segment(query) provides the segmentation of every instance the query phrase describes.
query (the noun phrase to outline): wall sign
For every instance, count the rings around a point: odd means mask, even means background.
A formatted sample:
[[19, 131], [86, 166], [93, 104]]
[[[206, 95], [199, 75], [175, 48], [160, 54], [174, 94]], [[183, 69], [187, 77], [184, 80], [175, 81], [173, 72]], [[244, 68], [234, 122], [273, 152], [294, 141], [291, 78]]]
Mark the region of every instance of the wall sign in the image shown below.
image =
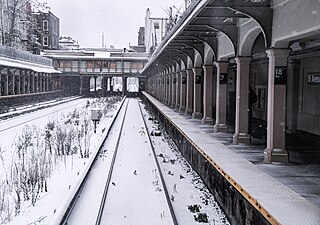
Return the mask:
[[320, 85], [320, 73], [309, 73], [307, 76], [307, 81], [308, 85]]
[[220, 73], [220, 84], [227, 84], [227, 73]]
[[275, 77], [274, 81], [276, 85], [285, 85], [287, 80], [287, 67], [283, 66], [285, 67], [275, 67], [275, 71], [274, 73]]

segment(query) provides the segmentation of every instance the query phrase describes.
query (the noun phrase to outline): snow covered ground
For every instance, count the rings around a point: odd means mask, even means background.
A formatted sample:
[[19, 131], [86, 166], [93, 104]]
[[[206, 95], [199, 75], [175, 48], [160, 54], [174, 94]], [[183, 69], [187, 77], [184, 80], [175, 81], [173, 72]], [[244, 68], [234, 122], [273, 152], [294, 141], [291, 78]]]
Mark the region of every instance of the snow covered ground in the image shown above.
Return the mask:
[[[179, 224], [188, 225], [199, 224], [198, 220], [202, 220], [205, 216], [209, 221], [205, 224], [217, 225], [222, 225], [229, 224], [224, 213], [222, 211], [199, 177], [181, 155], [170, 138], [162, 131], [162, 136], [153, 136], [152, 138], [164, 176], [177, 218]], [[14, 208], [8, 211], [13, 219], [5, 224], [14, 225], [48, 224], [59, 210], [63, 207], [64, 201], [66, 197], [75, 184], [79, 182], [79, 178], [86, 167], [88, 162], [88, 158], [82, 158], [77, 154], [59, 158], [59, 163], [55, 164], [54, 169], [47, 184], [48, 188], [47, 192], [43, 191], [37, 195], [37, 201], [33, 207], [30, 200], [22, 202], [19, 214], [14, 217]], [[57, 120], [66, 121], [66, 115], [87, 105], [87, 99], [79, 99], [77, 100], [53, 107], [49, 109], [45, 109], [4, 121], [0, 121], [0, 143], [2, 160], [0, 166], [0, 187], [2, 187], [7, 177], [10, 177], [10, 166], [13, 160], [14, 142], [17, 138], [26, 124], [30, 125], [35, 125], [43, 130], [48, 121]], [[115, 113], [115, 108], [112, 108], [107, 115], [103, 117], [97, 128], [97, 133], [93, 134], [92, 126], [91, 131], [90, 146], [90, 157], [96, 147], [112, 119], [111, 114]], [[154, 120], [149, 120], [151, 116], [146, 110], [142, 110], [147, 121], [149, 131], [159, 131], [159, 124]], [[140, 202], [147, 207], [138, 206], [141, 208], [141, 216], [145, 218], [145, 223], [140, 222], [135, 224], [152, 224], [153, 217], [149, 216], [144, 213], [144, 208], [154, 206], [146, 206], [145, 201]], [[128, 191], [125, 195], [114, 194], [112, 197], [125, 202], [127, 197], [133, 193], [130, 190], [130, 184], [126, 184]], [[129, 142], [124, 145], [123, 149], [135, 145], [140, 146], [133, 137], [126, 132]], [[131, 176], [135, 178], [141, 174], [143, 169], [139, 167], [136, 177], [132, 172], [136, 168], [124, 168], [123, 165], [121, 169], [129, 171]], [[130, 121], [134, 121], [139, 112], [130, 112]], [[136, 133], [141, 132], [141, 127], [127, 127]], [[2, 213], [0, 218], [2, 223], [6, 218], [6, 213]], [[114, 178], [116, 183], [121, 182], [120, 175]], [[137, 202], [142, 199], [137, 194], [136, 199]], [[87, 212], [92, 212], [89, 203]], [[15, 199], [14, 196], [4, 196], [7, 198]], [[127, 155], [133, 161], [134, 157]], [[13, 201], [9, 207], [14, 207]], [[108, 154], [106, 150], [105, 155], [107, 158]], [[84, 220], [81, 224], [87, 224]]]
[[[1, 158], [0, 183], [0, 194], [4, 195], [5, 204], [0, 205], [1, 212], [0, 217], [0, 223], [15, 224], [48, 224], [56, 209], [60, 207], [61, 202], [62, 202], [71, 186], [77, 181], [78, 176], [85, 166], [89, 158], [81, 158], [78, 154], [74, 154], [63, 157], [55, 158], [56, 162], [53, 166], [53, 171], [47, 183], [47, 191], [42, 190], [37, 196], [37, 201], [33, 207], [31, 200], [23, 201], [24, 196], [21, 194], [21, 204], [18, 215], [14, 216], [16, 212], [17, 198], [13, 190], [15, 186], [10, 183], [13, 179], [12, 170], [17, 149], [15, 144], [19, 138], [26, 125], [30, 127], [37, 127], [40, 132], [44, 130], [49, 121], [60, 121], [65, 122], [71, 114], [77, 110], [91, 109], [85, 107], [88, 105], [88, 99], [79, 99], [73, 101], [37, 111], [9, 119], [0, 122], [0, 146], [1, 150], [0, 154]], [[94, 149], [99, 139], [109, 123], [107, 121], [112, 119], [115, 108], [110, 107], [110, 109], [102, 119], [98, 125], [96, 134], [93, 134], [92, 123], [89, 127], [90, 145], [89, 153]], [[9, 182], [11, 185], [4, 185]], [[89, 102], [94, 101], [90, 98]], [[119, 105], [119, 101], [115, 106]], [[8, 222], [10, 217], [12, 220]]]
[[226, 225], [230, 224], [227, 219], [226, 216], [217, 203], [213, 195], [209, 191], [199, 176], [181, 154], [172, 140], [165, 132], [154, 118], [142, 104], [143, 111], [147, 124], [149, 132], [155, 134], [157, 133], [162, 135], [153, 135], [151, 138], [160, 163], [168, 189], [176, 215], [179, 224], [187, 225], [200, 224], [196, 219], [204, 218], [201, 215], [208, 218], [208, 224], [213, 225]]

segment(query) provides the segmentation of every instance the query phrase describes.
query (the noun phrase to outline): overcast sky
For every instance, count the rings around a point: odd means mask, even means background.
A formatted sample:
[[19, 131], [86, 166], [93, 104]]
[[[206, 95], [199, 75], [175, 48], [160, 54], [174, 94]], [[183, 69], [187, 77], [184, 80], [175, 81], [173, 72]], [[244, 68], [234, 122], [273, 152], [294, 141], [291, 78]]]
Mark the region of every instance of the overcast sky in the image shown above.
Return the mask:
[[182, 11], [184, 7], [184, 0], [48, 0], [46, 1], [51, 8], [51, 12], [60, 18], [60, 36], [71, 36], [73, 39], [78, 40], [81, 47], [102, 47], [102, 32], [105, 36], [105, 45], [108, 47], [112, 45], [117, 48], [121, 48], [128, 47], [130, 41], [130, 45], [137, 45], [137, 39], [139, 27], [144, 26], [144, 21], [146, 13], [146, 9], [150, 7], [151, 13], [151, 17], [166, 17], [166, 10], [173, 5]]

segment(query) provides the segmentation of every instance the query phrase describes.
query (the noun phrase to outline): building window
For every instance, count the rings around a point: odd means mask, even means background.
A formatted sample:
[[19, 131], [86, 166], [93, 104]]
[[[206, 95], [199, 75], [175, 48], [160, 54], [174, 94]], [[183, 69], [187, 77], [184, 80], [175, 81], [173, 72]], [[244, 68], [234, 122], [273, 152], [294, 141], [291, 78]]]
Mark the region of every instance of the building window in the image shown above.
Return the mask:
[[43, 31], [48, 31], [49, 30], [48, 27], [48, 22], [49, 21], [45, 20], [43, 22]]
[[43, 46], [48, 46], [48, 37], [46, 36], [44, 37], [43, 38]]

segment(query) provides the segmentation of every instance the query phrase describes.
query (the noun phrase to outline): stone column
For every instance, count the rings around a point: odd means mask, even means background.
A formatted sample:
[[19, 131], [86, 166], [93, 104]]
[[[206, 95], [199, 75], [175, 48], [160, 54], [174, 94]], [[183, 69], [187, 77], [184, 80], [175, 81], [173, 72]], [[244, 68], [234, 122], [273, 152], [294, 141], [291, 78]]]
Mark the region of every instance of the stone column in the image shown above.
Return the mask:
[[122, 80], [122, 94], [123, 96], [126, 95], [127, 91], [127, 77], [124, 77], [123, 75]]
[[168, 86], [168, 93], [169, 91], [168, 96], [168, 100], [167, 105], [170, 106], [171, 106], [172, 102], [172, 78], [171, 74], [166, 75], [168, 76], [168, 83], [169, 81]]
[[16, 78], [16, 89], [15, 93], [18, 94], [22, 93], [21, 92], [21, 88], [22, 90], [21, 85], [21, 70], [17, 70], [18, 75], [17, 73]]
[[16, 77], [15, 72], [12, 72], [11, 70], [11, 86], [12, 84], [11, 89], [11, 94], [13, 95], [17, 94], [15, 93], [15, 89], [16, 83], [15, 85], [16, 81]]
[[40, 73], [36, 72], [33, 74], [34, 80], [34, 91], [35, 93], [39, 92], [39, 74]]
[[187, 81], [186, 80], [186, 71], [184, 70], [185, 71], [181, 71], [180, 74], [181, 79], [180, 80], [180, 104], [179, 111], [185, 111], [186, 107], [186, 88], [187, 90], [186, 85]]
[[213, 103], [212, 99], [213, 89], [213, 66], [211, 65], [203, 65], [204, 75], [203, 80], [204, 84], [203, 91], [203, 113], [202, 124], [211, 123], [213, 123], [212, 112], [212, 107]]
[[201, 95], [202, 89], [201, 91], [202, 77], [202, 68], [193, 68], [194, 76], [194, 102], [193, 109], [192, 118], [202, 118], [201, 106], [202, 102]]
[[176, 72], [176, 100], [175, 109], [178, 110], [179, 110], [180, 104], [180, 98], [181, 92], [180, 94], [181, 86], [181, 76], [180, 72]]
[[3, 75], [4, 80], [5, 78], [4, 85], [4, 94], [5, 96], [9, 94], [9, 74], [8, 76], [9, 71], [7, 68], [7, 74]]
[[39, 81], [39, 86], [40, 92], [43, 92], [44, 89], [43, 86], [44, 81], [43, 83], [44, 77], [44, 73], [39, 73], [40, 83]]
[[45, 78], [44, 83], [44, 92], [47, 92], [48, 90], [48, 74], [46, 73], [44, 73], [44, 80]]
[[31, 93], [31, 72], [30, 71], [26, 71], [27, 85], [26, 89], [26, 93]]
[[175, 107], [176, 101], [176, 74], [174, 73], [173, 72], [171, 76], [172, 78], [172, 97], [171, 106], [174, 107]]
[[164, 75], [165, 88], [165, 92], [164, 95], [165, 93], [164, 104], [168, 104], [168, 78], [167, 74]]
[[215, 65], [217, 69], [216, 84], [216, 121], [214, 127], [214, 132], [226, 132], [228, 131], [227, 122], [227, 73], [228, 63], [226, 62], [216, 62]]
[[270, 163], [273, 162], [281, 162], [288, 163], [288, 154], [285, 148], [286, 119], [286, 84], [287, 62], [288, 57], [290, 50], [288, 49], [270, 49], [266, 51], [269, 59], [268, 82], [268, 94], [267, 117], [267, 146], [264, 152], [264, 162]]
[[288, 101], [287, 105], [288, 109], [287, 120], [288, 124], [287, 125], [288, 129], [287, 132], [291, 133], [297, 130], [297, 119], [299, 100], [299, 92], [296, 90], [299, 90], [300, 68], [300, 60], [290, 60], [288, 66], [288, 74], [287, 79], [288, 77], [287, 86], [287, 93], [288, 98], [287, 101]]
[[162, 74], [159, 74], [158, 80], [159, 84], [159, 95], [158, 93], [159, 97], [158, 96], [159, 101], [163, 102], [162, 101], [162, 93], [163, 87], [162, 78]]
[[156, 79], [156, 83], [157, 97], [158, 100], [161, 101], [161, 79], [159, 75], [158, 75]]
[[21, 93], [24, 94], [26, 93], [26, 72], [27, 71], [23, 70], [21, 72]]
[[193, 97], [194, 79], [193, 70], [191, 69], [187, 69], [186, 72], [187, 82], [186, 86], [187, 90], [186, 91], [186, 108], [185, 113], [191, 115], [193, 111]]
[[165, 103], [166, 99], [166, 79], [165, 74], [162, 74], [162, 102]]
[[158, 88], [158, 98], [161, 103], [162, 99], [162, 81], [161, 74], [159, 74], [158, 79], [158, 85], [159, 83]]
[[[103, 76], [101, 76], [101, 85], [102, 95], [103, 97], [106, 96], [106, 90], [107, 82], [107, 78]], [[79, 95], [81, 91], [81, 87], [79, 87]]]
[[236, 57], [237, 68], [236, 89], [236, 98], [235, 129], [235, 133], [233, 136], [233, 144], [244, 143], [250, 143], [249, 126], [249, 116], [248, 112], [249, 106], [249, 79], [250, 67], [251, 57]]

